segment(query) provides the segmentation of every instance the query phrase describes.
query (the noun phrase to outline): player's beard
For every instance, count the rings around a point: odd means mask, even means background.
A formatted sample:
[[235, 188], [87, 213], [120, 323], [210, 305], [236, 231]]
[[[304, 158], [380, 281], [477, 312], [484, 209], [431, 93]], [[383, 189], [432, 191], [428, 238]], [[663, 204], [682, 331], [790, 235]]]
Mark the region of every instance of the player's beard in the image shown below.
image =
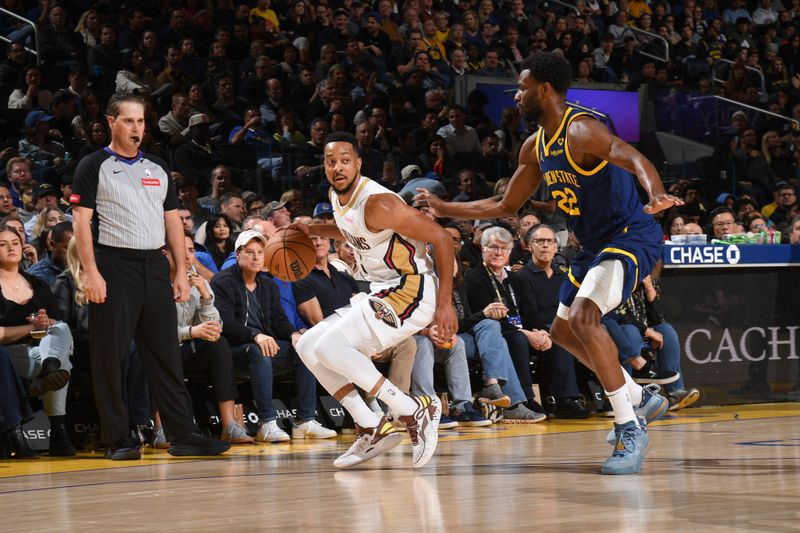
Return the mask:
[[540, 119], [543, 112], [543, 108], [541, 107], [540, 103], [531, 98], [526, 102], [521, 110], [524, 117], [528, 123], [537, 123], [538, 125]]
[[[357, 180], [356, 179], [357, 175], [344, 186], [344, 187], [340, 189], [336, 187], [335, 183], [332, 183], [332, 186], [337, 195], [341, 196], [346, 194], [350, 192], [353, 188]], [[344, 174], [337, 174], [334, 179], [339, 176], [343, 176], [348, 177]]]

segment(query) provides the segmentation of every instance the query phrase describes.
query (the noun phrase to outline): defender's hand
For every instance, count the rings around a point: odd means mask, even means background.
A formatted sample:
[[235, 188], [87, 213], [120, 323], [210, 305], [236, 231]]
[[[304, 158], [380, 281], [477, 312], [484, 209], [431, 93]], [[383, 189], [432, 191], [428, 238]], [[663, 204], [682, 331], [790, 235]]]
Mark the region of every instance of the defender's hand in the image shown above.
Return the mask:
[[665, 193], [659, 193], [648, 202], [644, 207], [644, 212], [650, 214], [654, 214], [672, 207], [677, 206], [684, 205], [684, 201], [678, 197]]
[[433, 194], [428, 190], [424, 188], [416, 188], [418, 194], [414, 197], [414, 201], [422, 205], [426, 205], [436, 218], [442, 216], [439, 210], [444, 203], [439, 197]]

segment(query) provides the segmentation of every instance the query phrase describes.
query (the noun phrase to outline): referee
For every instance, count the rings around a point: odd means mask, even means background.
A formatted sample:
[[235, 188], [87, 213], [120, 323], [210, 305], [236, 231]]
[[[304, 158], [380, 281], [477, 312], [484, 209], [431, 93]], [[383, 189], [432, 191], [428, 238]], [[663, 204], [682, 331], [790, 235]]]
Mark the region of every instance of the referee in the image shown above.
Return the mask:
[[[183, 227], [177, 212], [177, 197], [165, 162], [139, 151], [145, 127], [144, 111], [145, 101], [137, 95], [118, 93], [110, 98], [107, 105], [111, 139], [110, 145], [82, 159], [76, 168], [70, 202], [73, 207], [74, 229], [78, 252], [84, 271], [85, 292], [90, 305], [90, 352], [95, 400], [100, 416], [102, 441], [107, 444], [107, 457], [117, 460], [140, 459], [142, 443], [130, 425], [122, 373], [130, 341], [134, 338], [168, 437], [173, 444], [168, 451], [172, 455], [216, 455], [228, 450], [230, 443], [208, 438], [201, 434], [193, 421], [191, 401], [184, 384], [181, 358], [176, 338], [177, 322], [174, 301], [187, 302], [190, 286], [185, 268]], [[166, 243], [177, 265], [175, 277], [171, 285], [168, 264], [160, 250]]]

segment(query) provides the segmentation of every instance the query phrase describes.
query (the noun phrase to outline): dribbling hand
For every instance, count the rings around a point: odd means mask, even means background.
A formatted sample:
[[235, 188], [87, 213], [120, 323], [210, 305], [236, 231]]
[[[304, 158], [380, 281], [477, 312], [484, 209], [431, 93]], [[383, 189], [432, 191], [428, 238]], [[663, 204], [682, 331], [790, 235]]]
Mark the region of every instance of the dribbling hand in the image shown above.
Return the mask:
[[445, 339], [449, 339], [458, 332], [458, 322], [454, 306], [450, 304], [445, 306], [439, 306], [438, 304], [434, 314], [433, 325], [441, 338]]
[[684, 205], [684, 201], [676, 196], [665, 193], [657, 193], [644, 207], [644, 212], [650, 214], [654, 214], [672, 207], [677, 206]]
[[310, 231], [309, 224], [295, 222], [291, 224], [286, 227], [287, 230], [292, 229], [300, 231], [308, 237], [310, 237]]
[[418, 194], [414, 197], [414, 202], [420, 205], [426, 205], [434, 216], [439, 217], [440, 213], [438, 210], [444, 202], [439, 197], [432, 193], [428, 189], [422, 188], [416, 188]]

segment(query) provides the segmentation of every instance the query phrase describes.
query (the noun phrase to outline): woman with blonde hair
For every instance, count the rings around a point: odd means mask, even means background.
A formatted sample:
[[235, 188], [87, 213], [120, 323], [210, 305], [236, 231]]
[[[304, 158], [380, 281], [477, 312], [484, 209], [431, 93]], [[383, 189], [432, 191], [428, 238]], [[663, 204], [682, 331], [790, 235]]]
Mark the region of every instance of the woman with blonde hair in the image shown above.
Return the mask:
[[46, 229], [50, 229], [62, 222], [66, 221], [66, 217], [62, 211], [56, 207], [49, 207], [40, 213], [33, 226], [31, 233], [32, 237], [32, 241], [38, 240]]
[[320, 57], [315, 70], [315, 77], [318, 81], [327, 78], [329, 72], [332, 67], [337, 64], [337, 51], [335, 46], [331, 44], [326, 44], [321, 47], [319, 57]]
[[462, 22], [464, 29], [464, 38], [467, 45], [477, 43], [480, 39], [480, 27], [478, 14], [472, 10], [466, 10], [462, 16]]
[[[75, 370], [85, 375], [90, 374], [89, 347], [89, 309], [85, 292], [84, 271], [78, 255], [77, 242], [73, 235], [68, 244], [66, 258], [67, 268], [56, 278], [52, 290], [58, 315], [70, 329], [74, 343], [73, 361]], [[126, 398], [131, 424], [138, 426], [145, 426], [151, 418], [149, 395], [141, 360], [132, 341], [124, 369], [123, 381], [128, 392]]]
[[97, 10], [93, 9], [88, 9], [87, 11], [83, 12], [76, 26], [74, 31], [80, 35], [87, 48], [94, 47], [100, 43], [100, 31], [101, 27], [100, 20]]
[[508, 186], [509, 181], [510, 183], [510, 178], [505, 177], [499, 179], [495, 184], [493, 191], [493, 196], [503, 195]]

